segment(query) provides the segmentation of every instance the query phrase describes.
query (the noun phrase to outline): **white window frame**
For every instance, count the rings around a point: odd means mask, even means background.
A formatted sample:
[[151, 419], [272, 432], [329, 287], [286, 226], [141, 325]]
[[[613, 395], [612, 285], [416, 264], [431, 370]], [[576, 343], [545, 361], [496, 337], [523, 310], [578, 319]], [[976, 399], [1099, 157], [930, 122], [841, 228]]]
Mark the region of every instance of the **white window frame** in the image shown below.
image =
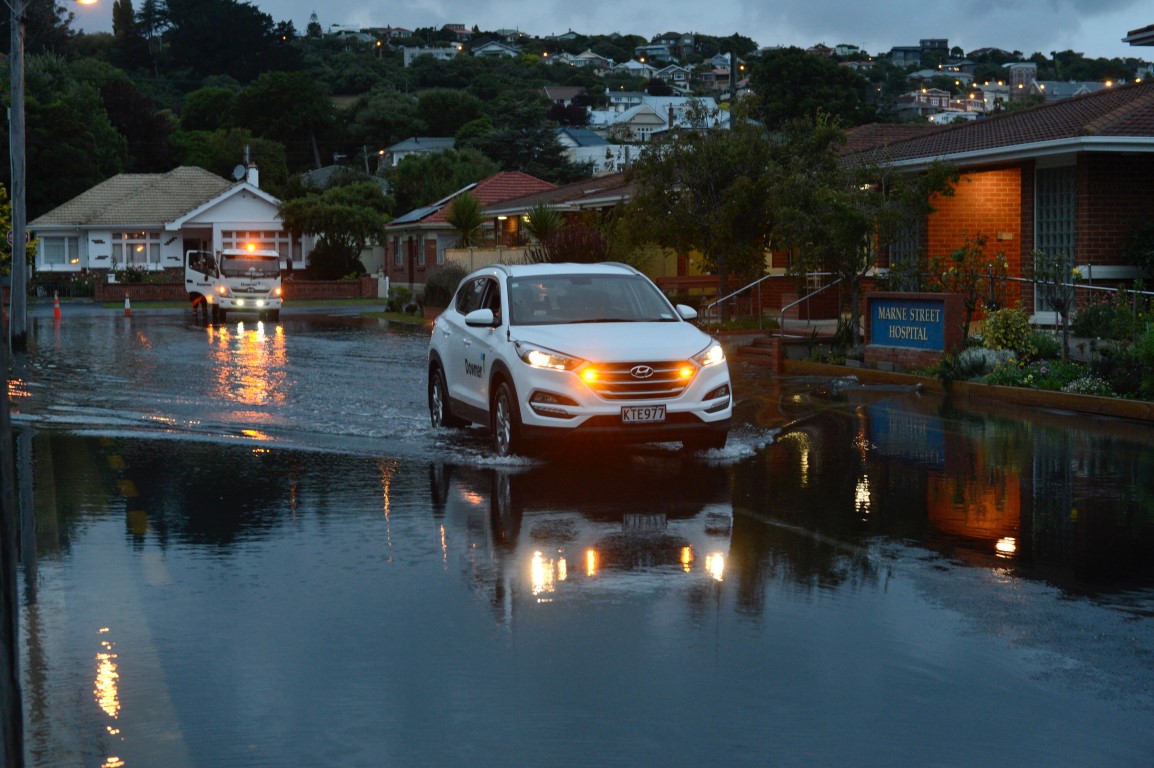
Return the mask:
[[70, 268], [80, 269], [79, 236], [44, 236], [40, 238], [41, 268], [48, 270], [64, 270]]
[[150, 270], [161, 270], [161, 233], [157, 231], [147, 231], [125, 232], [112, 232], [111, 259], [116, 268], [142, 268]]

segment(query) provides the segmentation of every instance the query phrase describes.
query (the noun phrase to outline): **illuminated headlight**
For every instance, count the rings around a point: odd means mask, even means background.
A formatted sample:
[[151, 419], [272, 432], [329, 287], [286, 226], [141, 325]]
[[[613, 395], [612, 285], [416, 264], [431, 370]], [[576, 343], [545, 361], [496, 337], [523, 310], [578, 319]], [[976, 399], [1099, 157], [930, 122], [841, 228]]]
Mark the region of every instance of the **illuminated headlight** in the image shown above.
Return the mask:
[[282, 292], [282, 288], [278, 286], [270, 292], [269, 297], [274, 299], [281, 298], [283, 294]]
[[216, 290], [218, 294], [222, 297], [231, 297], [232, 295], [230, 289], [225, 285], [222, 284], [217, 286]]
[[702, 367], [707, 367], [725, 362], [725, 354], [721, 344], [713, 340], [710, 345], [704, 350], [696, 355], [692, 359], [694, 362]]
[[572, 370], [581, 365], [583, 360], [544, 348], [518, 343], [517, 350], [520, 357], [526, 364], [536, 368], [559, 370]]

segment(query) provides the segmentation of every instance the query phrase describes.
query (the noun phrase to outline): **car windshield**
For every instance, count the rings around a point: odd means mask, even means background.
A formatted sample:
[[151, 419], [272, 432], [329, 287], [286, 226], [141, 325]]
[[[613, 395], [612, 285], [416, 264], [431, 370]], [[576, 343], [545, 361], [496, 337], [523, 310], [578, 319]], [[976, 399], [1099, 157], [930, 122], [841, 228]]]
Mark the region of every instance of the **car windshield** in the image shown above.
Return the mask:
[[558, 274], [560, 275], [522, 276], [510, 279], [508, 284], [511, 309], [511, 323], [515, 325], [532, 325], [609, 322], [673, 322], [679, 319], [671, 305], [653, 283], [641, 276], [621, 274]]
[[280, 273], [279, 257], [275, 255], [266, 255], [247, 254], [243, 255], [222, 255], [220, 267], [222, 275], [230, 277], [275, 277]]

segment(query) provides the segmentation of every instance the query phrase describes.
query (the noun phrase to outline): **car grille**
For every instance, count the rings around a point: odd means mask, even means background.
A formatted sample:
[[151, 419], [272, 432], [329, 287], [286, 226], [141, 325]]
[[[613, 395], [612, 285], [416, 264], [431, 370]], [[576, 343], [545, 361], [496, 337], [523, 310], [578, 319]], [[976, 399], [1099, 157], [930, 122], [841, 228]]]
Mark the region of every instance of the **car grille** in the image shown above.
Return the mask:
[[663, 361], [665, 362], [617, 363], [596, 365], [599, 375], [597, 380], [588, 384], [603, 399], [614, 401], [631, 400], [672, 399], [678, 397], [693, 379], [681, 379], [679, 372], [688, 365], [696, 371], [696, 366], [686, 361]]

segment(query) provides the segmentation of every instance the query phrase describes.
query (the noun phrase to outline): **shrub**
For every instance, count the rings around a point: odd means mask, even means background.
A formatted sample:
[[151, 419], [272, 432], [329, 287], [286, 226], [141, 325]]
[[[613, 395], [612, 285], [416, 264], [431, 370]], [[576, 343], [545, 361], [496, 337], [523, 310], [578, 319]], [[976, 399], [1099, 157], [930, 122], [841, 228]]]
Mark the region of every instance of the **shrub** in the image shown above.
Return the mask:
[[1054, 360], [1042, 360], [1023, 364], [1012, 362], [1000, 364], [986, 377], [986, 383], [1007, 386], [1025, 387], [1053, 391], [1063, 391], [1065, 387], [1075, 380], [1085, 375], [1086, 369], [1082, 364], [1068, 361]]
[[1139, 351], [1141, 344], [1134, 347], [1122, 347], [1104, 346], [1091, 365], [1091, 373], [1107, 382], [1115, 393], [1123, 397], [1139, 397], [1145, 378], [1153, 374], [1146, 373], [1149, 369], [1144, 362], [1143, 356]]
[[412, 303], [412, 292], [407, 286], [390, 286], [386, 303], [387, 311], [394, 312], [405, 312]]
[[447, 307], [461, 281], [467, 274], [464, 268], [454, 264], [444, 266], [430, 274], [425, 283], [422, 299], [422, 304], [429, 307], [442, 308]]
[[1091, 395], [1110, 397], [1115, 395], [1109, 384], [1109, 383], [1093, 375], [1083, 375], [1073, 380], [1063, 387], [1062, 391], [1067, 393]]
[[1054, 334], [1044, 331], [1040, 331], [1034, 330], [1030, 336], [1029, 344], [1034, 350], [1033, 359], [1046, 360], [1051, 360], [1061, 358], [1061, 342]]
[[1004, 349], [1012, 351], [1020, 359], [1031, 359], [1037, 354], [1033, 342], [1033, 334], [1026, 312], [1019, 308], [1005, 308], [990, 312], [985, 321], [983, 329], [983, 337], [986, 347], [997, 350]]
[[997, 366], [1014, 362], [1014, 353], [1009, 350], [997, 350], [979, 347], [968, 347], [957, 356], [954, 371], [955, 379], [971, 379], [986, 375], [993, 371]]
[[1072, 329], [1075, 336], [1116, 340], [1133, 339], [1142, 328], [1130, 307], [1116, 298], [1112, 301], [1098, 301], [1080, 310], [1073, 319]]

